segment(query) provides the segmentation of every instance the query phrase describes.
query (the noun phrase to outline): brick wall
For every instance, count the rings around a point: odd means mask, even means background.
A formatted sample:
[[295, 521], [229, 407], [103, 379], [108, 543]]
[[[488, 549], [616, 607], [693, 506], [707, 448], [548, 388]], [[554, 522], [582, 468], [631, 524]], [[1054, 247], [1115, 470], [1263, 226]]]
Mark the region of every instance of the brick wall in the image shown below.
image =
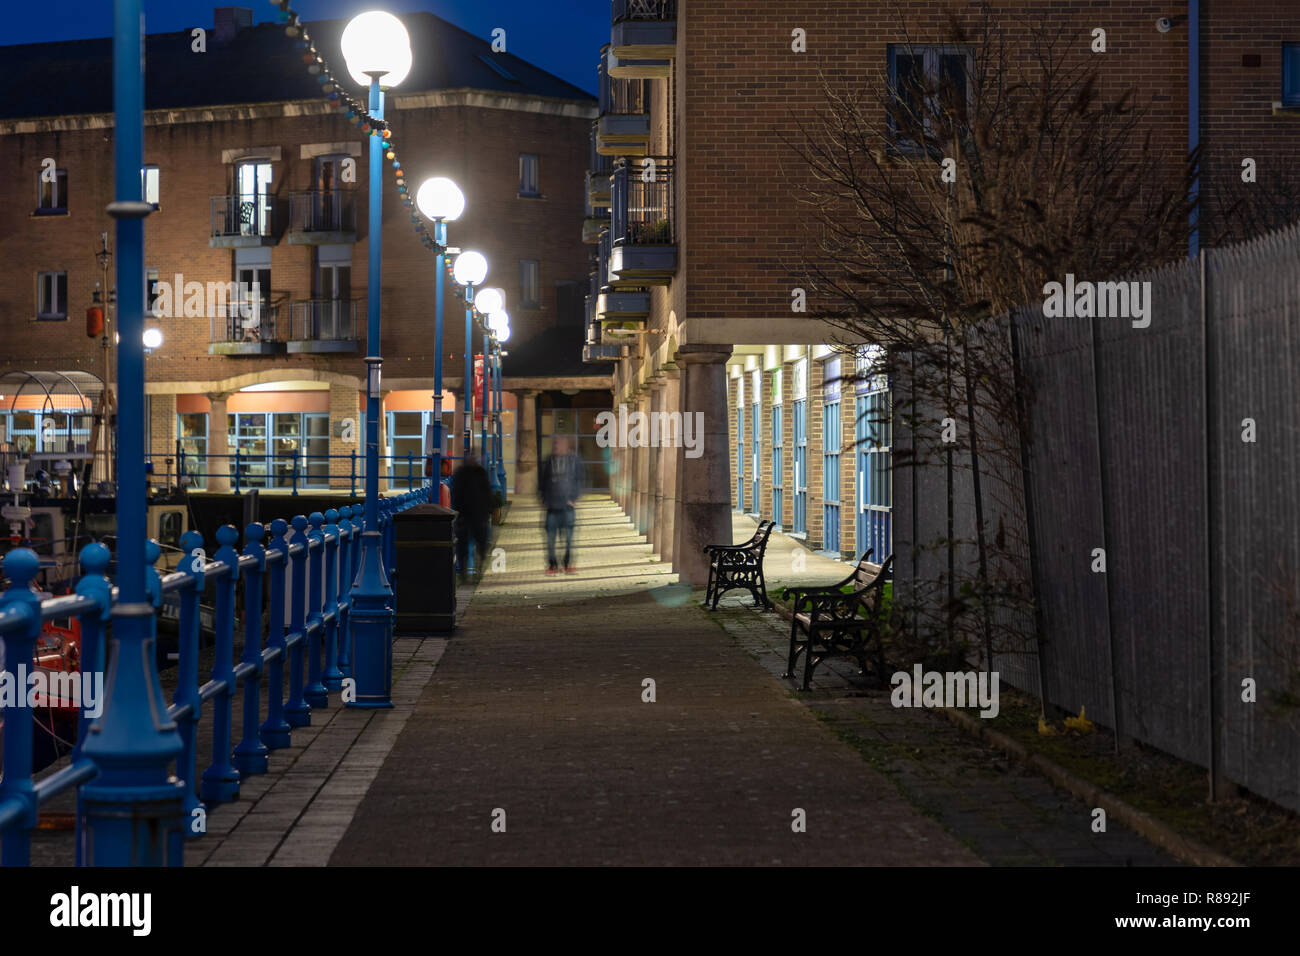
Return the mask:
[[[582, 181], [589, 121], [522, 111], [453, 106], [394, 111], [392, 119], [410, 184], [415, 186], [434, 174], [454, 177], [467, 197], [466, 213], [448, 229], [450, 244], [483, 252], [490, 262], [489, 283], [505, 289], [512, 320], [512, 351], [525, 350], [533, 337], [556, 324], [556, 281], [586, 281], [588, 252], [580, 240], [583, 215]], [[103, 209], [112, 198], [111, 128], [0, 135], [0, 336], [9, 343], [5, 364], [34, 369], [84, 369], [103, 376], [103, 356], [97, 342], [84, 336], [83, 316], [100, 273], [94, 256], [104, 230], [115, 248], [112, 223]], [[209, 248], [210, 197], [232, 192], [233, 165], [222, 162], [222, 150], [279, 146], [281, 159], [273, 164], [273, 188], [285, 218], [289, 191], [311, 188], [313, 161], [299, 156], [303, 144], [354, 142], [356, 131], [337, 116], [311, 115], [146, 126], [145, 162], [160, 166], [160, 209], [146, 220], [146, 264], [166, 280], [180, 272], [187, 281], [224, 282], [233, 279], [233, 250]], [[433, 255], [418, 242], [385, 163], [383, 305], [384, 382], [432, 376]], [[343, 356], [228, 357], [208, 355], [209, 325], [207, 318], [159, 319], [165, 345], [147, 359], [147, 379], [153, 383], [211, 383], [253, 373], [269, 379], [323, 371], [362, 376], [363, 344], [355, 354]], [[289, 243], [285, 235], [271, 250], [273, 295], [307, 299], [312, 293], [313, 248]], [[34, 217], [38, 173], [46, 156], [68, 171], [69, 214]], [[38, 271], [67, 271], [69, 321], [35, 321], [35, 276]], [[357, 216], [360, 240], [352, 248], [352, 295], [364, 299], [366, 291], [368, 166], [364, 146], [357, 163]], [[518, 154], [540, 153], [542, 199], [518, 199]], [[540, 260], [540, 309], [521, 308], [518, 262], [522, 259]], [[446, 372], [454, 379], [463, 362], [463, 323], [448, 321], [444, 343]], [[457, 314], [458, 301], [448, 297], [449, 314]]]

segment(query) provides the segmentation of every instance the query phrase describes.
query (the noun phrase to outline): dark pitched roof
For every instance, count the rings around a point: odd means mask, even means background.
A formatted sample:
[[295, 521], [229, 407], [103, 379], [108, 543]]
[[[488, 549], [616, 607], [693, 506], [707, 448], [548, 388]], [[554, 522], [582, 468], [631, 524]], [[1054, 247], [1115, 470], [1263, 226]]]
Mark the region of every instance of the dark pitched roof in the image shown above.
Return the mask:
[[[173, 109], [321, 98], [319, 83], [307, 72], [297, 38], [288, 37], [279, 23], [263, 23], [243, 29], [227, 43], [217, 43], [215, 31], [207, 30], [206, 53], [192, 53], [190, 32], [159, 34], [146, 37], [145, 109]], [[432, 14], [420, 12], [400, 15], [410, 35], [414, 62], [411, 73], [396, 91], [400, 93], [467, 88], [593, 102], [590, 94], [509, 53], [492, 53], [490, 43]], [[10, 87], [24, 92], [0, 102], [0, 119], [112, 112], [111, 39], [97, 39], [0, 47], [0, 72]], [[307, 23], [308, 33], [338, 78], [355, 94], [360, 90], [348, 78], [338, 42], [347, 21], [335, 20]]]

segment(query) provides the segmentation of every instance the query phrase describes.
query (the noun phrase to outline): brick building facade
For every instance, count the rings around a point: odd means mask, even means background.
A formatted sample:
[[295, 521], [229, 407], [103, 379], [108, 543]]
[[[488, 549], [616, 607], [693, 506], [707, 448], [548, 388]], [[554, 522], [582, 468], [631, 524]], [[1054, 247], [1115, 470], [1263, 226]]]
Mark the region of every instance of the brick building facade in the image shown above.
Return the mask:
[[[279, 24], [253, 24], [251, 11], [222, 7], [202, 45], [188, 32], [146, 38], [145, 186], [157, 208], [145, 221], [150, 300], [180, 276], [183, 284], [258, 280], [263, 300], [256, 329], [205, 300], [201, 309], [147, 319], [163, 334], [163, 345], [147, 354], [148, 428], [156, 474], [181, 448], [202, 467], [188, 467], [209, 490], [224, 490], [238, 449], [241, 487], [348, 486], [363, 450], [369, 190], [368, 141], [328, 103], [292, 39]], [[489, 261], [487, 284], [504, 290], [513, 328], [504, 367], [506, 448], [512, 485], [518, 456], [525, 485], [534, 472], [539, 435], [555, 425], [546, 409], [600, 403], [610, 384], [606, 370], [582, 366], [576, 353], [582, 337], [580, 287], [587, 260], [577, 234], [583, 210], [581, 183], [594, 104], [586, 93], [428, 13], [403, 17], [411, 37], [414, 70], [387, 98], [387, 112], [412, 190], [431, 175], [452, 177], [467, 197], [466, 213], [448, 226], [450, 246], [481, 251]], [[0, 218], [2, 366], [42, 370], [83, 370], [111, 379], [101, 338], [83, 334], [83, 316], [100, 282], [101, 234], [114, 235], [106, 207], [113, 197], [110, 42], [105, 40], [0, 48], [6, 74], [30, 79], [39, 92], [0, 109]], [[434, 368], [434, 256], [415, 235], [386, 162], [383, 189], [382, 339], [384, 404], [379, 445], [394, 459], [392, 479], [405, 488], [408, 455], [421, 478]], [[443, 351], [444, 413], [450, 435], [459, 435], [465, 344], [464, 306], [448, 289]], [[308, 24], [315, 44], [339, 72], [344, 64], [337, 45], [343, 22]], [[6, 435], [16, 428], [9, 402], [0, 401]]]
[[[800, 285], [798, 263], [809, 246], [808, 217], [797, 201], [803, 170], [789, 145], [824, 100], [823, 81], [843, 90], [861, 89], [888, 76], [898, 47], [941, 50], [952, 38], [950, 15], [971, 30], [988, 11], [1003, 28], [1011, 55], [1024, 54], [1033, 28], [1058, 27], [1074, 58], [1097, 61], [1104, 96], [1132, 88], [1145, 113], [1142, 124], [1172, 183], [1181, 173], [1196, 129], [1202, 151], [1198, 240], [1205, 244], [1234, 235], [1226, 210], [1244, 157], [1255, 159], [1260, 182], [1283, 194], [1300, 136], [1300, 23], [1274, 0], [1157, 5], [1121, 0], [1081, 6], [1064, 2], [841, 4], [796, 0], [748, 3], [743, 10], [691, 0], [657, 0], [651, 3], [614, 2], [610, 45], [603, 54], [601, 113], [592, 132], [605, 158], [592, 153], [588, 182], [609, 180], [610, 215], [599, 243], [588, 306], [588, 360], [614, 367], [614, 404], [649, 411], [658, 383], [681, 376], [681, 410], [703, 410], [719, 440], [695, 460], [681, 452], [660, 457], [676, 506], [665, 511], [669, 487], [649, 492], [659, 510], [638, 506], [637, 449], [615, 449], [618, 472], [630, 477], [615, 490], [661, 553], [690, 579], [704, 575], [700, 545], [730, 539], [732, 509], [775, 519], [814, 549], [851, 556], [873, 547], [878, 558], [891, 550], [888, 385], [869, 376], [863, 347], [821, 321], [792, 313], [792, 289]], [[670, 174], [669, 189], [636, 182], [647, 155]], [[827, 404], [839, 426], [839, 448], [823, 440]], [[1271, 204], [1268, 214], [1295, 219], [1300, 208]], [[752, 455], [754, 405], [759, 409], [758, 456]], [[826, 368], [837, 361], [846, 381], [834, 383]]]

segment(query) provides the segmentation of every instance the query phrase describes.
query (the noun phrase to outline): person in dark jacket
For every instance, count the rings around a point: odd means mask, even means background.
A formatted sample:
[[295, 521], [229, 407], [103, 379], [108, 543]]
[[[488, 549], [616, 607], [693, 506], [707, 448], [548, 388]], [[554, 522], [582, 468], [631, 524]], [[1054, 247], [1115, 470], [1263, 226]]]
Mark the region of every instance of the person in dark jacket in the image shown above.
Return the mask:
[[564, 538], [563, 566], [566, 573], [576, 573], [577, 569], [573, 564], [573, 539], [575, 523], [575, 505], [583, 490], [583, 469], [581, 461], [572, 451], [567, 438], [559, 437], [554, 439], [552, 452], [543, 465], [539, 479], [539, 494], [546, 510], [547, 574], [558, 573], [557, 537], [563, 532]]
[[493, 494], [488, 474], [473, 454], [469, 454], [452, 476], [450, 492], [451, 507], [458, 513], [456, 521], [457, 554], [462, 582], [467, 579], [469, 542], [471, 535], [475, 540], [476, 569], [481, 576], [486, 568]]

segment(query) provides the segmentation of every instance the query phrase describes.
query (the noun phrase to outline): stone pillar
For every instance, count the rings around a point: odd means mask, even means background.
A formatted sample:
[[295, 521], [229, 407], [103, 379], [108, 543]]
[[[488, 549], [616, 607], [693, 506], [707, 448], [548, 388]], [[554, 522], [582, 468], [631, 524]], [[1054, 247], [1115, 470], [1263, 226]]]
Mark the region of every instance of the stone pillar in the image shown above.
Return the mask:
[[523, 390], [515, 392], [519, 407], [516, 428], [516, 439], [517, 459], [515, 477], [515, 495], [521, 497], [535, 497], [538, 492], [539, 466], [536, 404], [537, 390]]
[[636, 407], [642, 414], [641, 438], [635, 450], [635, 526], [638, 533], [648, 535], [650, 520], [650, 506], [653, 499], [653, 489], [650, 467], [650, 412], [653, 408], [651, 387], [648, 383], [639, 393]]
[[[619, 502], [619, 510], [630, 517], [630, 494], [632, 494], [632, 451], [625, 442], [619, 441], [619, 493], [617, 493], [617, 502]], [[619, 407], [615, 408], [615, 415], [619, 415], [623, 408], [628, 405], [628, 395], [624, 394], [619, 400]]]
[[210, 404], [208, 423], [208, 454], [207, 467], [202, 470], [208, 473], [206, 481], [207, 490], [214, 492], [231, 492], [230, 474], [233, 468], [233, 461], [223, 456], [230, 454], [228, 439], [228, 417], [227, 401], [232, 392], [219, 392], [207, 394]]
[[[732, 351], [728, 345], [683, 345], [678, 351], [677, 362], [684, 367], [681, 392], [683, 442], [678, 454], [676, 537], [674, 567], [683, 582], [703, 588], [707, 580], [708, 562], [702, 549], [707, 543], [732, 542], [732, 519], [728, 432], [728, 386], [725, 363]], [[694, 450], [687, 447], [685, 437], [690, 434]]]
[[[659, 461], [662, 455], [661, 449], [664, 439], [661, 429], [657, 431], [648, 449], [648, 465], [646, 519], [647, 525], [646, 536], [653, 553], [659, 553], [655, 540], [658, 529], [658, 517], [662, 499], [662, 487], [660, 481], [660, 468]], [[650, 389], [649, 398], [649, 407], [652, 421], [660, 422], [662, 418], [663, 384], [662, 377], [657, 377], [648, 383]]]
[[[658, 456], [657, 494], [654, 533], [655, 548], [664, 562], [671, 563], [674, 555], [674, 532], [677, 503], [676, 490], [677, 460], [678, 449], [666, 446]], [[667, 414], [680, 410], [680, 372], [675, 365], [663, 369], [662, 389], [660, 397], [660, 409]]]

